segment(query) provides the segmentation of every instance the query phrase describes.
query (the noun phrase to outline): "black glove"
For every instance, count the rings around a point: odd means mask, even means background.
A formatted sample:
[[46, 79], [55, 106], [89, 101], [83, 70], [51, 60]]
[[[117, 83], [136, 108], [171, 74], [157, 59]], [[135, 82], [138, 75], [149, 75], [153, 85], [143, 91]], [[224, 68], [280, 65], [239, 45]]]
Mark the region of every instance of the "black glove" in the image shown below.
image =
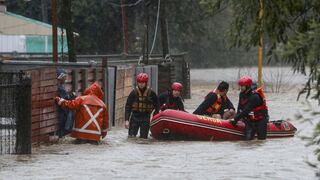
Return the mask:
[[239, 116], [236, 115], [233, 121], [230, 121], [230, 122], [233, 126], [237, 126], [237, 122], [239, 121]]
[[239, 121], [236, 120], [232, 120], [234, 121], [230, 121], [231, 124], [236, 127], [237, 126], [237, 122]]

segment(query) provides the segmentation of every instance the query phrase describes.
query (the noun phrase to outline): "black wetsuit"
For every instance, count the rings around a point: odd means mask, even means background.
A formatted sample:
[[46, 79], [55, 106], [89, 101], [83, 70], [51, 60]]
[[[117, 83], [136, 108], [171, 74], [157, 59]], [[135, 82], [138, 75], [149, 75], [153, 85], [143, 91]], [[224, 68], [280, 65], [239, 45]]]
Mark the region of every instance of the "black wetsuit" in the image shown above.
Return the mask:
[[266, 139], [267, 129], [267, 124], [269, 120], [268, 110], [266, 109], [259, 111], [260, 119], [259, 121], [251, 121], [249, 117], [249, 113], [251, 113], [254, 109], [255, 108], [263, 105], [263, 100], [261, 96], [259, 94], [255, 93], [254, 94], [252, 90], [250, 90], [245, 93], [240, 93], [239, 98], [239, 103], [237, 113], [234, 119], [235, 121], [236, 122], [242, 119], [244, 120], [245, 124], [246, 125], [244, 134], [246, 140], [250, 140], [254, 138], [254, 137], [257, 132], [258, 139]]
[[[140, 96], [141, 99], [139, 101], [139, 97], [138, 88], [136, 88], [129, 94], [125, 107], [125, 120], [129, 120], [130, 124], [129, 125], [129, 130], [128, 132], [129, 136], [136, 136], [140, 127], [140, 137], [143, 138], [148, 138], [148, 134], [150, 127], [150, 116], [152, 111], [154, 110], [156, 115], [159, 111], [159, 107], [158, 98], [155, 92], [154, 92], [150, 89], [144, 88], [146, 89], [139, 91], [145, 96]], [[145, 91], [147, 90], [148, 92]]]

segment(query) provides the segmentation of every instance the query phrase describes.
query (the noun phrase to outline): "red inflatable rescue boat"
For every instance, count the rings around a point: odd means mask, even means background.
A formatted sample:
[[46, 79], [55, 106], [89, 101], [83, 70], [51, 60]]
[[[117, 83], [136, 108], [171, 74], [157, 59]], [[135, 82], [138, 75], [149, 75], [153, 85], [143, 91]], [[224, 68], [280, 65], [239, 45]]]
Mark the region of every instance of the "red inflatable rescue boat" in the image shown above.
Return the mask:
[[[182, 111], [170, 110], [166, 110], [154, 116], [151, 121], [151, 129], [152, 137], [156, 139], [184, 140], [244, 140], [244, 122], [239, 121], [236, 127], [230, 124], [228, 120], [217, 119], [204, 116], [196, 115], [188, 113]], [[270, 121], [268, 124], [267, 134], [267, 138], [293, 137], [297, 129], [289, 122], [284, 120], [278, 120], [276, 121]]]

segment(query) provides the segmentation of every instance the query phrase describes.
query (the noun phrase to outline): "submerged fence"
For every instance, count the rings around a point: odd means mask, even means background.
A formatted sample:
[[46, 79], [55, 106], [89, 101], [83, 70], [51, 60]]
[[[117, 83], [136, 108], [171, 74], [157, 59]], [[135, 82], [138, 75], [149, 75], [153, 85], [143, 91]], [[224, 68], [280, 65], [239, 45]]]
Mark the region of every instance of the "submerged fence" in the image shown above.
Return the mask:
[[30, 78], [24, 76], [22, 72], [15, 73], [7, 72], [0, 72], [0, 154], [11, 154], [15, 153], [22, 154], [31, 153], [31, 88], [31, 83]]
[[[55, 139], [54, 135], [58, 128], [58, 122], [56, 109], [56, 105], [53, 99], [56, 95], [57, 86], [56, 73], [56, 68], [63, 68], [67, 73], [66, 88], [81, 94], [85, 88], [95, 81], [99, 81], [102, 85], [105, 96], [104, 100], [108, 106], [110, 125], [123, 127], [124, 119], [124, 108], [125, 102], [128, 96], [135, 84], [135, 77], [138, 73], [143, 72], [148, 73], [150, 77], [149, 86], [158, 94], [168, 89], [173, 81], [179, 81], [185, 86], [183, 94], [185, 98], [190, 98], [190, 74], [188, 65], [183, 56], [176, 56], [174, 60], [168, 60], [160, 58], [150, 60], [149, 64], [139, 64], [136, 59], [130, 60], [126, 59], [117, 61], [112, 59], [108, 60], [104, 57], [98, 57], [95, 63], [83, 60], [82, 62], [72, 63], [63, 62], [53, 63], [48, 61], [0, 60], [0, 154], [17, 153], [31, 153], [31, 145], [38, 145], [44, 142], [48, 142]], [[18, 69], [22, 72], [9, 73], [6, 71], [17, 71]], [[26, 78], [26, 74], [31, 78]], [[110, 60], [113, 63], [109, 65]]]

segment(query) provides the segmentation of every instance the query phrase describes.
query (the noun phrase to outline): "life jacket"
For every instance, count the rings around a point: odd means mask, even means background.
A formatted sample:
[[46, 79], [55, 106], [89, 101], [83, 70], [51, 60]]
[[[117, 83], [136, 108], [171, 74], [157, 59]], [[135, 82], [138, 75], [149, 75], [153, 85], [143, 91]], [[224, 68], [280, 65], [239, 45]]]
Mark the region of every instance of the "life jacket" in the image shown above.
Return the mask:
[[262, 120], [266, 117], [268, 109], [268, 108], [266, 104], [266, 99], [263, 91], [262, 88], [259, 88], [254, 91], [253, 90], [253, 94], [257, 94], [261, 97], [263, 102], [262, 105], [259, 106], [254, 108], [252, 111], [251, 115], [249, 117], [250, 120], [253, 121], [258, 121]]
[[227, 98], [227, 96], [222, 96], [217, 93], [216, 90], [214, 90], [210, 93], [216, 94], [218, 98], [217, 99], [217, 100], [206, 109], [206, 112], [210, 114], [216, 114], [221, 108], [223, 102], [226, 102]]
[[132, 107], [132, 111], [141, 112], [151, 113], [155, 107], [154, 108], [153, 102], [150, 95], [151, 94], [151, 90], [150, 88], [146, 88], [144, 92], [141, 92], [141, 91], [137, 86], [134, 91], [135, 91], [136, 97], [135, 101], [133, 103]]

